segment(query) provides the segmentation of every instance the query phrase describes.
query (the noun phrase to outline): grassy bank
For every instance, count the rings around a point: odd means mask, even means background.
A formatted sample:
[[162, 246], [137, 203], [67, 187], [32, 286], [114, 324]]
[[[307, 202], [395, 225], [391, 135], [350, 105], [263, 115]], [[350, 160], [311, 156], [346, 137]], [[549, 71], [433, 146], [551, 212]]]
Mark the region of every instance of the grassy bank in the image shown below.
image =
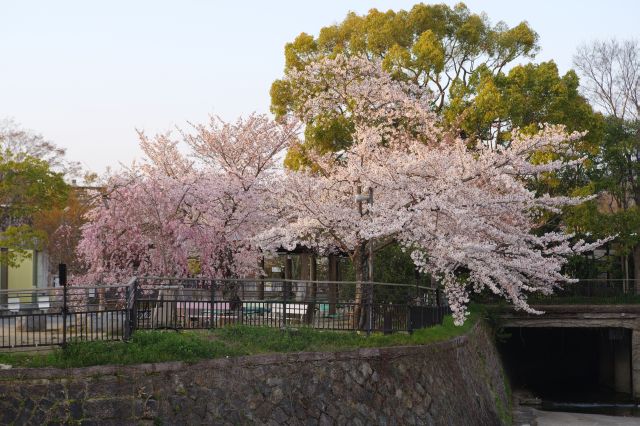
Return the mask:
[[38, 354], [10, 353], [0, 353], [0, 364], [8, 364], [14, 367], [43, 367], [47, 366], [64, 368], [111, 364], [129, 364], [172, 361], [194, 362], [204, 359], [239, 356], [264, 353], [310, 351], [336, 351], [367, 347], [379, 347], [409, 345], [421, 345], [446, 340], [466, 333], [478, 319], [478, 313], [471, 315], [463, 326], [457, 327], [450, 316], [445, 317], [443, 325], [416, 331], [411, 335], [398, 333], [390, 335], [374, 334], [369, 336], [348, 332], [337, 332], [321, 331], [303, 328], [286, 330], [260, 327], [235, 326], [205, 331], [137, 331], [129, 342], [85, 342], [71, 343], [65, 350], [57, 349], [51, 352]]

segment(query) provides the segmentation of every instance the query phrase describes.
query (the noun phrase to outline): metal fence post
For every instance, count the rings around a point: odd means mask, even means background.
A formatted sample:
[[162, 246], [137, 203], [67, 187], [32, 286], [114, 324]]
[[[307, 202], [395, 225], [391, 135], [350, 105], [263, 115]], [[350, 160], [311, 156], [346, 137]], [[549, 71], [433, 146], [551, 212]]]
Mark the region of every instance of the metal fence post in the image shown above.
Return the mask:
[[[368, 316], [367, 327], [367, 335], [371, 334], [373, 323], [372, 325], [373, 319], [373, 304], [369, 298], [368, 303], [368, 308], [367, 312]], [[370, 289], [371, 293], [374, 289]]]
[[282, 328], [286, 328], [287, 307], [288, 289], [288, 284], [287, 286], [286, 281], [287, 280], [283, 281], [283, 309], [282, 324]]
[[136, 312], [136, 290], [137, 278], [133, 277], [129, 282], [125, 290], [125, 299], [126, 303], [125, 312], [125, 319], [124, 340], [129, 340], [131, 337], [135, 328], [136, 324], [135, 324], [137, 315]]
[[125, 314], [124, 333], [123, 337], [125, 341], [130, 339], [131, 332], [131, 326], [132, 328], [131, 319], [131, 312], [130, 303], [131, 293], [130, 288], [128, 285], [125, 289]]
[[216, 286], [216, 282], [215, 280], [211, 280], [210, 301], [210, 309], [209, 316], [210, 328], [215, 328], [215, 298]]
[[63, 305], [62, 309], [63, 321], [63, 334], [61, 346], [65, 348], [67, 341], [67, 269], [66, 264], [59, 264], [58, 269], [59, 284], [63, 287]]
[[133, 298], [132, 302], [131, 317], [131, 329], [130, 333], [132, 334], [138, 327], [138, 278], [134, 277], [132, 284], [132, 290], [131, 288]]

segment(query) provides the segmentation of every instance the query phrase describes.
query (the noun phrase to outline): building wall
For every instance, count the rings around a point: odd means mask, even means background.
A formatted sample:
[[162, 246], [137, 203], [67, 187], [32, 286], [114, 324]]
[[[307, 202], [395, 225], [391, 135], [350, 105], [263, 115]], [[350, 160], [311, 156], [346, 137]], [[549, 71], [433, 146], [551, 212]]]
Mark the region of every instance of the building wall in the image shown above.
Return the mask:
[[50, 278], [49, 267], [49, 258], [46, 253], [38, 251], [31, 251], [30, 256], [23, 258], [19, 265], [14, 267], [3, 265], [0, 268], [4, 269], [5, 273], [0, 273], [0, 289], [17, 290], [30, 289], [35, 287], [40, 288], [44, 288], [48, 286]]
[[8, 271], [8, 289], [11, 290], [30, 289], [34, 287], [34, 257], [32, 252], [32, 255], [23, 259], [21, 263], [16, 267], [9, 266]]
[[48, 287], [50, 282], [51, 282], [50, 277], [49, 257], [47, 252], [38, 251], [36, 261], [36, 287], [40, 288], [44, 288]]

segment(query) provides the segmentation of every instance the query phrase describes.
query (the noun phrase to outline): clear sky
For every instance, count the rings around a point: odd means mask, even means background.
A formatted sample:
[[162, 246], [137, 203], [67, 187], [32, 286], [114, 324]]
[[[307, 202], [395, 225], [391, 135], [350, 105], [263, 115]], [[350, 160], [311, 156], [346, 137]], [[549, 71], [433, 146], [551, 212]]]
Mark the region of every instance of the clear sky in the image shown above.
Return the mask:
[[[253, 111], [268, 112], [270, 83], [283, 74], [283, 45], [303, 31], [316, 35], [321, 27], [341, 21], [349, 10], [364, 14], [369, 9], [408, 9], [418, 1], [392, 0], [253, 1], [157, 0], [50, 1], [0, 0], [0, 118], [12, 118], [24, 127], [40, 133], [67, 150], [70, 159], [79, 161], [92, 171], [103, 172], [106, 166], [117, 167], [119, 162], [127, 164], [140, 155], [135, 128], [151, 134], [193, 121], [204, 121], [210, 113], [230, 120]], [[542, 49], [535, 61], [555, 59], [563, 73], [571, 67], [571, 58], [578, 44], [596, 38], [640, 38], [640, 0], [536, 0], [470, 0], [466, 3], [473, 12], [486, 12], [493, 23], [501, 20], [512, 26], [526, 19], [539, 34]]]

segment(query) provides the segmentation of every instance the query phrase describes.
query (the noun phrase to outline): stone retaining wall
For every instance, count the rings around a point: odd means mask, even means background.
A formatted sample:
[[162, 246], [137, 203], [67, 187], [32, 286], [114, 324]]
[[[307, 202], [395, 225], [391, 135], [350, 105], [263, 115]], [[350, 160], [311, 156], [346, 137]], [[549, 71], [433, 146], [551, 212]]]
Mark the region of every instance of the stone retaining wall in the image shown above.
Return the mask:
[[130, 366], [105, 366], [71, 369], [22, 369], [0, 370], [0, 423], [16, 425], [58, 423], [92, 425], [161, 424], [165, 425], [232, 424], [302, 424], [306, 425], [355, 424], [500, 425], [509, 405], [499, 358], [489, 335], [482, 325], [478, 325], [467, 335], [445, 342], [424, 346], [365, 349], [333, 353], [293, 353], [210, 360], [190, 365], [179, 362]]

